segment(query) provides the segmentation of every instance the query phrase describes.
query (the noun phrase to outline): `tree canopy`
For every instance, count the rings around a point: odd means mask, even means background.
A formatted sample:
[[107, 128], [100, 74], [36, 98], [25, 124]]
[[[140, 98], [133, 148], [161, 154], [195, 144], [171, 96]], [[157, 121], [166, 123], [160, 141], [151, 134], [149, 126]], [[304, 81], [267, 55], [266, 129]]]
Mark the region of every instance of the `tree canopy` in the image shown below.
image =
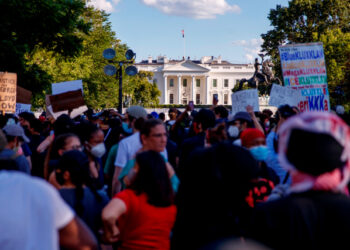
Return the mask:
[[[116, 34], [112, 29], [108, 14], [90, 7], [85, 6], [85, 1], [79, 0], [38, 0], [16, 1], [5, 0], [0, 2], [0, 9], [5, 11], [0, 18], [1, 23], [0, 28], [1, 45], [0, 56], [0, 71], [16, 72], [18, 76], [18, 84], [23, 87], [32, 91], [34, 99], [32, 103], [35, 107], [43, 107], [45, 102], [45, 94], [51, 94], [51, 83], [82, 79], [84, 88], [84, 98], [88, 106], [95, 109], [116, 107], [118, 103], [118, 82], [115, 77], [104, 75], [103, 68], [109, 62], [102, 57], [103, 49], [112, 48], [116, 50], [116, 61], [125, 60], [125, 56], [128, 46], [116, 38]], [[123, 88], [125, 95], [132, 96], [133, 102], [149, 105], [158, 101], [158, 89], [146, 84], [147, 76], [140, 74], [134, 78], [126, 76], [123, 71]], [[137, 88], [144, 90], [135, 95]]]
[[275, 9], [271, 9], [268, 17], [271, 23], [273, 29], [262, 35], [264, 41], [262, 47], [264, 52], [270, 55], [275, 65], [276, 74], [280, 77], [282, 76], [278, 49], [278, 46], [291, 43], [323, 42], [325, 54], [328, 80], [329, 87], [331, 92], [337, 85], [342, 84], [345, 90], [350, 93], [349, 84], [350, 86], [350, 69], [349, 65], [350, 61], [350, 42], [349, 38], [350, 26], [350, 2], [341, 0], [291, 0], [286, 8], [278, 4]]
[[36, 64], [27, 65], [28, 59], [28, 55], [38, 47], [43, 48], [66, 57], [72, 57], [78, 55], [83, 47], [83, 40], [79, 34], [89, 32], [90, 24], [81, 18], [85, 5], [84, 1], [76, 0], [69, 1], [63, 0], [28, 0], [24, 1], [16, 0], [2, 0], [0, 3], [1, 16], [0, 14], [0, 59], [0, 71], [14, 72], [18, 74], [18, 81], [20, 85], [36, 93], [41, 91], [49, 82], [51, 77]]

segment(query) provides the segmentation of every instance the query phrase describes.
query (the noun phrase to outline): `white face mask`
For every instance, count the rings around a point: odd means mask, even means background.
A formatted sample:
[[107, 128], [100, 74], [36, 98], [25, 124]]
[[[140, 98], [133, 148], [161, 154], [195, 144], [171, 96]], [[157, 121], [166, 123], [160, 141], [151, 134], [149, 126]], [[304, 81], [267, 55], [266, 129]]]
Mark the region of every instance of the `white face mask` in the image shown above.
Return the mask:
[[105, 145], [104, 143], [101, 143], [91, 148], [91, 154], [96, 157], [99, 158], [100, 158], [105, 154], [106, 150]]
[[239, 133], [239, 128], [238, 130], [237, 126], [235, 126], [231, 125], [230, 127], [229, 125], [228, 132], [229, 136], [233, 138], [236, 137], [238, 137]]

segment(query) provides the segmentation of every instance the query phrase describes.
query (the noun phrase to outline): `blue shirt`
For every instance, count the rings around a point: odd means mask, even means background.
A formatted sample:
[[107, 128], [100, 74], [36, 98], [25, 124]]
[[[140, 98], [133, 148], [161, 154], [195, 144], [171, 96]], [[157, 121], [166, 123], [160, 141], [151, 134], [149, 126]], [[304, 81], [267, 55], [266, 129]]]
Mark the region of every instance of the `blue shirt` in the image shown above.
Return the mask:
[[[274, 146], [274, 140], [277, 139], [277, 134], [273, 131], [271, 131], [268, 135], [266, 141], [267, 146], [268, 150], [268, 154], [266, 159], [265, 162], [266, 163], [268, 167], [272, 168], [276, 173], [279, 177], [281, 185], [283, 181], [287, 174], [287, 171], [281, 167], [281, 166], [278, 160], [278, 155], [275, 151]], [[290, 176], [286, 183], [290, 184], [291, 182]]]
[[[30, 167], [28, 162], [24, 155], [20, 155], [18, 156], [13, 158], [16, 163], [17, 166], [19, 171], [29, 174], [31, 173]], [[0, 158], [5, 158], [10, 159], [15, 155], [15, 151], [14, 151], [10, 149], [3, 149], [0, 153]]]

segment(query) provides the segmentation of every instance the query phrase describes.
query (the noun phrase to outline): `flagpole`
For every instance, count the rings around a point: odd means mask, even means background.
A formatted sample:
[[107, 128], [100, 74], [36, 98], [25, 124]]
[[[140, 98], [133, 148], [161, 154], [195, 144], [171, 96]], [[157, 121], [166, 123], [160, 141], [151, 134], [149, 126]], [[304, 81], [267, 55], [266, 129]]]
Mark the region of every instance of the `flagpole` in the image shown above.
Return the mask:
[[184, 60], [187, 60], [185, 59], [186, 57], [186, 53], [185, 40], [184, 29], [182, 30], [182, 34], [184, 41]]
[[184, 58], [186, 61], [186, 54], [185, 56], [186, 52], [185, 40], [185, 36], [184, 38]]

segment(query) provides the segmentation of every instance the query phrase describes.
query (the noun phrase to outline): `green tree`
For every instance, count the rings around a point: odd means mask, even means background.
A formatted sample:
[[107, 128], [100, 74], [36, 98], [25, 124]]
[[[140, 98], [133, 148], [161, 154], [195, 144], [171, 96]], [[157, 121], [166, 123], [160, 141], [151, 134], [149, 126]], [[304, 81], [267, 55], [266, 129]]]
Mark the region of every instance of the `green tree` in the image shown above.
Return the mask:
[[128, 82], [125, 94], [131, 98], [131, 104], [152, 107], [159, 105], [159, 97], [162, 95], [156, 84], [149, 81], [153, 78], [153, 72], [141, 71], [135, 76], [128, 78]]
[[[115, 77], [106, 76], [103, 71], [104, 66], [109, 62], [102, 57], [102, 53], [104, 49], [111, 47], [115, 49], [117, 53], [116, 60], [125, 60], [124, 55], [128, 47], [119, 40], [115, 38], [115, 32], [112, 31], [111, 24], [108, 20], [109, 15], [104, 12], [88, 7], [81, 16], [82, 19], [91, 23], [91, 28], [89, 34], [81, 33], [79, 34], [83, 41], [83, 48], [79, 56], [68, 58], [54, 53], [41, 48], [38, 48], [35, 52], [28, 55], [30, 58], [29, 65], [39, 65], [41, 70], [45, 72], [51, 76], [51, 83], [82, 79], [84, 87], [84, 98], [88, 106], [95, 109], [104, 108], [116, 107], [118, 102], [118, 84]], [[44, 94], [50, 94], [52, 85], [48, 85], [37, 103], [37, 106], [43, 106]]]
[[349, 51], [348, 33], [350, 32], [350, 2], [341, 0], [291, 0], [287, 8], [277, 4], [276, 9], [271, 9], [268, 17], [271, 22], [273, 29], [262, 35], [264, 41], [262, 47], [264, 52], [271, 56], [272, 61], [275, 65], [275, 70], [278, 77], [282, 78], [278, 46], [289, 43], [323, 42], [325, 54], [328, 79], [331, 92], [335, 85], [342, 83], [349, 82], [347, 70], [343, 71], [349, 63], [350, 58]]
[[40, 66], [35, 63], [28, 64], [28, 55], [34, 51], [39, 47], [66, 57], [73, 57], [79, 54], [83, 47], [81, 34], [88, 33], [90, 27], [89, 22], [80, 18], [85, 8], [85, 2], [81, 0], [73, 0], [69, 1], [63, 0], [28, 0], [24, 1], [16, 0], [2, 0], [0, 3], [1, 16], [0, 14], [0, 71], [16, 72], [18, 75], [18, 84], [32, 91], [36, 100], [36, 94], [41, 93], [50, 82], [51, 76], [46, 72], [42, 70]]
[[[104, 49], [112, 47], [116, 52], [116, 56], [115, 61], [119, 61], [126, 60], [125, 55], [128, 47], [115, 37], [115, 32], [112, 31], [111, 24], [108, 20], [109, 15], [104, 12], [89, 7], [85, 9], [82, 18], [91, 23], [91, 28], [88, 34], [81, 33], [80, 35], [83, 40], [83, 48], [79, 56], [68, 58], [54, 53], [38, 47], [34, 52], [28, 55], [28, 65], [33, 65], [40, 66], [40, 70], [45, 72], [51, 76], [52, 82], [58, 82], [82, 79], [84, 87], [84, 98], [88, 106], [96, 109], [118, 107], [119, 82], [115, 77], [104, 75], [103, 67], [110, 63], [101, 56]], [[130, 77], [125, 74], [125, 70], [123, 70], [123, 96], [131, 98], [133, 104], [150, 105], [157, 105], [158, 99], [160, 93], [155, 84], [149, 84], [147, 79], [152, 77], [154, 73], [148, 72], [140, 72], [138, 75]], [[36, 101], [37, 106], [44, 106], [44, 95], [50, 93], [51, 86], [50, 84]]]

